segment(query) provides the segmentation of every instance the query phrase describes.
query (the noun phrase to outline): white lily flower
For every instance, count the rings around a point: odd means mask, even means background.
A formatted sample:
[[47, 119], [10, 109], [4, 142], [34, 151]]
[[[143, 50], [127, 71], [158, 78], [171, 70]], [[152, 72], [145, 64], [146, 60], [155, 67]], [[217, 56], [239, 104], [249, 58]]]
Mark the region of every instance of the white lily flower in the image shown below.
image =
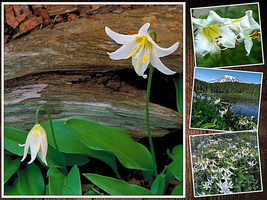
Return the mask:
[[153, 40], [148, 33], [148, 29], [151, 23], [146, 23], [139, 30], [138, 34], [130, 35], [125, 35], [114, 32], [109, 27], [105, 27], [106, 34], [110, 37], [116, 42], [123, 45], [119, 49], [114, 52], [108, 54], [110, 58], [115, 60], [126, 59], [132, 57], [132, 64], [136, 72], [139, 76], [143, 76], [144, 72], [147, 68], [149, 63], [150, 63], [156, 68], [163, 73], [167, 75], [171, 75], [177, 73], [169, 69], [161, 62], [159, 58], [166, 56], [173, 53], [178, 47], [179, 43], [177, 42], [169, 48], [162, 48], [157, 45]]
[[210, 188], [210, 184], [207, 183], [209, 182], [205, 182], [203, 185], [203, 188], [207, 190]]
[[198, 32], [195, 38], [195, 51], [196, 55], [200, 57], [204, 57], [207, 54], [213, 55], [216, 54], [220, 54], [222, 49], [223, 50], [224, 50], [228, 48], [234, 48], [237, 37], [235, 33], [231, 30], [232, 24], [230, 19], [222, 18], [217, 14], [213, 11], [210, 11], [209, 15], [208, 15], [207, 19], [200, 19], [192, 18], [192, 21], [194, 25], [198, 28]]
[[35, 124], [35, 125], [30, 131], [27, 137], [26, 142], [26, 143], [22, 145], [20, 143], [19, 146], [24, 146], [24, 154], [22, 159], [21, 162], [26, 158], [28, 151], [28, 150], [30, 146], [31, 154], [31, 160], [27, 163], [29, 164], [33, 162], [37, 156], [38, 153], [38, 155], [44, 164], [45, 163], [47, 166], [46, 158], [48, 146], [47, 140], [46, 133], [43, 127], [39, 124]]
[[225, 115], [227, 113], [228, 109], [227, 107], [225, 110], [221, 111], [219, 111], [221, 115], [219, 116], [223, 117], [223, 115]]
[[246, 56], [248, 56], [250, 53], [253, 43], [252, 39], [255, 39], [259, 37], [261, 33], [256, 30], [260, 30], [260, 26], [254, 19], [252, 15], [252, 10], [248, 10], [247, 12], [246, 10], [246, 15], [243, 17], [239, 19], [232, 20], [233, 28], [233, 30], [237, 32], [238, 33], [240, 38], [236, 40], [239, 42], [243, 42], [243, 40], [245, 44], [245, 48], [247, 52]]

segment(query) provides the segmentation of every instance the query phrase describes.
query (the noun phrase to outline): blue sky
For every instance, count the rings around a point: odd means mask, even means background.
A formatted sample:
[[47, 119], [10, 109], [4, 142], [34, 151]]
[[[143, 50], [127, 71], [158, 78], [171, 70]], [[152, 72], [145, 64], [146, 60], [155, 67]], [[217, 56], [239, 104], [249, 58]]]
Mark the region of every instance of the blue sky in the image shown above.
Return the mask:
[[261, 84], [262, 73], [254, 73], [248, 72], [242, 71], [244, 72], [238, 71], [234, 71], [222, 69], [200, 68], [195, 67], [195, 78], [207, 82], [213, 80], [218, 79], [225, 75], [229, 75], [234, 77], [240, 80], [241, 81], [248, 83]]

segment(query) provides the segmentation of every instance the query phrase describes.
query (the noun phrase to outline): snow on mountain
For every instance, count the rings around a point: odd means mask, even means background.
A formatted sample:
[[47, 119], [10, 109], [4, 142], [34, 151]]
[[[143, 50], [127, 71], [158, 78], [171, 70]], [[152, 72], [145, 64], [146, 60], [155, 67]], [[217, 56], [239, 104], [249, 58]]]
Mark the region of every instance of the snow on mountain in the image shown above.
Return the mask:
[[241, 81], [238, 79], [232, 76], [228, 75], [224, 75], [224, 76], [218, 79], [207, 82], [210, 83], [217, 83], [232, 82], [236, 82], [243, 83], [245, 82]]

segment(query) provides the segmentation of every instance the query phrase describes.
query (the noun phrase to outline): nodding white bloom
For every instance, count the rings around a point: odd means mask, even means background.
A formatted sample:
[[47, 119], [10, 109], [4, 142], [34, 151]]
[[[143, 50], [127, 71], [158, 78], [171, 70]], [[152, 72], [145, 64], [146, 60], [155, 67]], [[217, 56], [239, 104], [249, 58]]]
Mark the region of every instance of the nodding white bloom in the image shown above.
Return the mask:
[[19, 146], [24, 146], [24, 154], [22, 159], [21, 162], [26, 158], [28, 151], [28, 150], [30, 146], [31, 154], [31, 160], [27, 163], [29, 164], [33, 162], [37, 156], [38, 153], [38, 155], [44, 164], [45, 163], [47, 166], [46, 158], [48, 146], [46, 134], [46, 132], [43, 127], [39, 124], [35, 124], [35, 125], [30, 131], [27, 137], [26, 142], [26, 143], [22, 145], [20, 143]]
[[224, 50], [228, 48], [234, 48], [237, 37], [235, 33], [231, 29], [233, 25], [232, 24], [230, 19], [222, 18], [217, 14], [213, 11], [210, 11], [209, 15], [208, 15], [207, 19], [197, 19], [193, 17], [192, 20], [193, 24], [198, 28], [198, 32], [195, 38], [194, 45], [195, 43], [195, 54], [200, 57], [204, 57], [207, 54], [213, 55], [216, 54], [220, 54], [222, 49], [223, 50]]
[[232, 175], [225, 173], [222, 175], [222, 179], [227, 180], [225, 181], [230, 180], [231, 180], [230, 176]]
[[221, 179], [219, 183], [216, 183], [218, 187], [222, 189], [223, 188], [225, 187], [223, 183], [221, 181]]
[[214, 180], [218, 177], [216, 175], [211, 175], [211, 180]]
[[209, 182], [205, 182], [203, 185], [203, 188], [207, 190], [210, 188], [210, 184], [207, 183]]
[[212, 185], [213, 181], [212, 179], [208, 179], [207, 183], [208, 185]]
[[220, 192], [223, 194], [230, 194], [234, 192], [230, 191], [230, 189], [226, 187], [222, 188], [221, 188]]
[[228, 183], [227, 179], [224, 183], [227, 188], [233, 188], [233, 184], [232, 181], [229, 181]]
[[257, 164], [253, 162], [255, 161], [248, 161], [248, 164], [251, 166], [253, 166]]
[[214, 104], [218, 104], [220, 101], [220, 97], [218, 100], [217, 98], [214, 102]]
[[238, 42], [243, 42], [243, 40], [245, 44], [245, 48], [247, 52], [246, 56], [248, 56], [250, 53], [253, 43], [252, 39], [256, 39], [259, 38], [260, 34], [261, 33], [256, 30], [260, 30], [260, 26], [254, 19], [252, 15], [252, 10], [247, 10], [245, 16], [239, 19], [236, 19], [232, 20], [233, 28], [234, 31], [237, 32], [240, 38], [237, 39]]
[[132, 64], [136, 72], [139, 76], [143, 76], [144, 72], [150, 63], [156, 68], [163, 73], [167, 75], [175, 74], [175, 72], [169, 69], [161, 62], [159, 58], [171, 54], [178, 48], [179, 44], [178, 42], [168, 48], [162, 48], [157, 45], [153, 40], [148, 33], [148, 29], [151, 23], [146, 23], [139, 30], [138, 34], [130, 35], [125, 35], [117, 33], [113, 31], [109, 28], [105, 26], [105, 30], [108, 36], [112, 38], [117, 43], [123, 45], [119, 49], [114, 52], [108, 54], [110, 58], [115, 60], [126, 59], [132, 57]]
[[228, 109], [227, 107], [225, 110], [221, 111], [219, 111], [221, 115], [219, 116], [223, 117], [223, 115], [225, 115], [227, 113]]

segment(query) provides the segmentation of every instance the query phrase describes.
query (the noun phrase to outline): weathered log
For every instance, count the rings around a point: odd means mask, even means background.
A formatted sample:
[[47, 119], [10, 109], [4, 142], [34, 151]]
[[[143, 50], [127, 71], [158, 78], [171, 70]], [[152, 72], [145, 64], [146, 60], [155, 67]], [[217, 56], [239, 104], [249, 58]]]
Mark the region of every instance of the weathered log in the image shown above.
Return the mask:
[[[178, 41], [182, 44], [182, 7], [176, 6], [159, 6], [157, 7], [147, 7], [129, 10], [120, 14], [108, 13], [99, 15], [95, 15], [93, 19], [80, 19], [56, 25], [54, 29], [47, 28], [36, 31], [27, 36], [9, 43], [4, 47], [5, 83], [5, 125], [24, 129], [28, 129], [33, 125], [35, 111], [38, 105], [43, 104], [47, 105], [54, 119], [81, 118], [94, 121], [105, 125], [119, 127], [125, 129], [135, 137], [146, 137], [145, 104], [146, 80], [136, 75], [131, 64], [131, 60], [113, 61], [108, 57], [107, 52], [115, 51], [119, 46], [106, 35], [103, 27], [108, 26], [115, 31], [122, 33], [138, 30], [145, 22], [151, 22], [152, 28], [156, 30], [160, 39], [160, 46], [167, 47]], [[170, 129], [180, 129], [182, 125], [182, 116], [176, 111], [151, 102], [150, 106], [151, 120], [151, 130], [153, 136], [162, 136], [170, 132]], [[162, 60], [168, 67], [182, 74], [182, 46], [175, 53]], [[170, 75], [163, 78], [173, 84]], [[48, 120], [44, 113], [40, 121]], [[157, 79], [152, 79], [156, 83]]]
[[[5, 64], [5, 80], [32, 74], [39, 73], [43, 71], [59, 71], [86, 70], [94, 72], [98, 71], [101, 72], [125, 69], [132, 69], [131, 59], [116, 61], [112, 60], [108, 57], [107, 52], [112, 52], [120, 47], [115, 42], [107, 36], [104, 30], [106, 25], [116, 32], [125, 33], [139, 29], [145, 22], [151, 22], [151, 29], [155, 29], [160, 40], [159, 46], [168, 47], [178, 41], [182, 44], [182, 39], [183, 35], [182, 28], [182, 7], [178, 6], [168, 7], [170, 6], [157, 6], [155, 7], [144, 7], [137, 9], [128, 10], [120, 14], [110, 13], [95, 15], [93, 19], [84, 18], [59, 24], [52, 29], [48, 27], [38, 30], [23, 38], [12, 42], [6, 45], [4, 50]], [[182, 65], [183, 61], [182, 50], [182, 45], [180, 45], [177, 51], [171, 55], [162, 58], [163, 63], [171, 69], [182, 74]]]
[[[87, 74], [83, 75], [81, 80], [81, 75], [68, 75], [51, 73], [42, 76], [38, 75], [19, 80], [15, 82], [7, 82], [10, 87], [6, 88], [5, 95], [5, 125], [16, 127], [24, 129], [28, 129], [33, 125], [35, 112], [38, 105], [45, 104], [49, 109], [54, 119], [82, 118], [100, 123], [104, 125], [120, 127], [126, 130], [135, 137], [144, 137], [148, 134], [146, 132], [145, 109], [145, 90], [141, 90], [133, 86], [128, 85], [125, 81], [121, 81], [119, 77], [114, 73], [108, 74]], [[172, 129], [180, 129], [182, 124], [182, 116], [175, 111], [156, 104], [150, 103], [150, 115], [152, 135], [157, 137], [165, 135]], [[47, 120], [45, 113], [41, 116], [41, 121]], [[129, 72], [129, 76], [135, 76], [134, 72]], [[141, 81], [142, 77], [137, 77], [136, 81]], [[23, 86], [22, 82], [27, 82]]]

